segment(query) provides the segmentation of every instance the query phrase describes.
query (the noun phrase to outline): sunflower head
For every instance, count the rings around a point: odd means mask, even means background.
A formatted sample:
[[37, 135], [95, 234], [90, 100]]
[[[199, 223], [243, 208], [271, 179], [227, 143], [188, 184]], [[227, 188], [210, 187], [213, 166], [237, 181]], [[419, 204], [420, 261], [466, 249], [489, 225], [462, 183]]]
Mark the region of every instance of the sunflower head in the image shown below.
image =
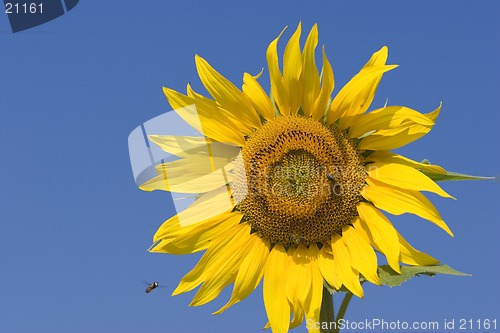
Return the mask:
[[316, 65], [315, 52], [318, 42], [317, 25], [313, 26], [305, 41], [304, 48], [300, 47], [301, 27], [300, 23], [285, 47], [282, 67], [279, 62], [277, 47], [281, 34], [269, 45], [266, 54], [270, 83], [270, 94], [266, 93], [258, 81], [260, 75], [244, 74], [242, 89], [238, 88], [197, 55], [195, 59], [200, 80], [212, 98], [205, 97], [188, 86], [186, 95], [165, 87], [164, 92], [176, 113], [202, 135], [193, 137], [173, 136], [151, 136], [149, 140], [180, 159], [157, 165], [157, 176], [141, 185], [142, 189], [194, 193], [194, 202], [162, 225], [155, 235], [151, 251], [178, 254], [206, 251], [197, 266], [182, 279], [174, 294], [190, 291], [200, 285], [191, 305], [201, 305], [213, 300], [228, 284], [234, 284], [231, 299], [217, 314], [248, 296], [263, 279], [264, 301], [272, 332], [284, 332], [308, 319], [318, 322], [323, 283], [338, 291], [344, 287], [357, 296], [363, 296], [360, 278], [379, 285], [377, 252], [383, 254], [394, 271], [400, 272], [400, 264], [431, 265], [439, 262], [430, 256], [413, 248], [396, 230], [382, 211], [395, 215], [414, 214], [428, 220], [451, 233], [434, 206], [420, 191], [451, 197], [425, 174], [446, 174], [441, 167], [414, 161], [390, 151], [420, 138], [431, 130], [441, 107], [425, 115], [405, 106], [385, 106], [368, 111], [383, 74], [397, 66], [387, 65], [388, 49], [383, 47], [373, 55], [355, 76], [332, 98], [334, 83], [333, 71], [323, 47], [321, 77]]

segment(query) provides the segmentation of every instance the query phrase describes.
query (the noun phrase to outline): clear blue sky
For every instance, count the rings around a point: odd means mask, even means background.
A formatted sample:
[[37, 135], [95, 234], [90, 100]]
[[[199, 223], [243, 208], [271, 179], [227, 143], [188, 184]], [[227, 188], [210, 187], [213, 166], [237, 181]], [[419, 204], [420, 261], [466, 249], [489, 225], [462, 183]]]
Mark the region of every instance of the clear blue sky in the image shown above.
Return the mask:
[[[173, 297], [169, 296], [181, 277], [195, 265], [199, 255], [179, 257], [146, 253], [156, 226], [174, 213], [167, 194], [138, 191], [132, 177], [127, 146], [128, 133], [141, 123], [169, 110], [161, 86], [182, 90], [189, 81], [198, 90], [202, 89], [195, 71], [194, 53], [201, 55], [239, 86], [244, 72], [258, 73], [265, 64], [265, 48], [287, 24], [294, 28], [301, 20], [306, 31], [318, 21], [320, 37], [334, 68], [337, 90], [354, 75], [374, 51], [388, 44], [390, 62], [401, 66], [385, 75], [373, 105], [402, 104], [427, 113], [443, 101], [443, 110], [432, 133], [399, 151], [417, 160], [426, 158], [453, 171], [483, 175], [499, 175], [498, 147], [500, 56], [500, 3], [496, 1], [355, 1], [271, 1], [210, 1], [186, 2], [158, 1], [131, 2], [116, 1], [81, 1], [71, 12], [42, 26], [12, 35], [6, 15], [0, 12], [0, 115], [0, 176], [0, 332], [22, 333], [137, 332], [260, 332], [266, 321], [260, 287], [251, 297], [219, 316], [210, 315], [228, 300], [230, 289], [214, 302], [196, 309], [187, 306], [194, 293]], [[400, 288], [365, 286], [365, 299], [352, 300], [346, 319], [424, 320], [499, 319], [499, 182], [449, 182], [442, 186], [459, 200], [446, 200], [436, 196], [431, 198], [455, 234], [454, 240], [429, 222], [408, 215], [392, 219], [397, 228], [416, 246], [472, 277], [417, 277]], [[157, 281], [166, 287], [145, 295], [142, 280]], [[267, 78], [260, 81], [268, 88]]]

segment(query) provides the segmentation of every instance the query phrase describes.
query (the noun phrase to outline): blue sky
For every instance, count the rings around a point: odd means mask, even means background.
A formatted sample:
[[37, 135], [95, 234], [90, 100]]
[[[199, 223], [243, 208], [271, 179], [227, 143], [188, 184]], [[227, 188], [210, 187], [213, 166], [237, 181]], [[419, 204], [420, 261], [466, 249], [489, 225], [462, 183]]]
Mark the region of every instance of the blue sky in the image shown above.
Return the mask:
[[[210, 314], [226, 302], [230, 290], [225, 291], [217, 301], [195, 309], [187, 306], [194, 293], [173, 297], [169, 296], [181, 277], [193, 267], [200, 255], [174, 256], [146, 253], [157, 226], [174, 213], [167, 194], [140, 192], [134, 183], [127, 148], [127, 135], [141, 123], [170, 110], [161, 86], [182, 90], [189, 81], [196, 90], [202, 90], [194, 66], [194, 54], [200, 54], [239, 87], [244, 70], [256, 74], [265, 66], [265, 49], [286, 25], [294, 28], [301, 20], [306, 31], [317, 21], [321, 40], [334, 68], [337, 91], [381, 45], [389, 46], [389, 62], [401, 65], [384, 76], [373, 105], [402, 104], [427, 113], [443, 101], [443, 110], [432, 133], [399, 151], [416, 160], [427, 159], [450, 170], [479, 175], [499, 175], [498, 145], [500, 57], [499, 22], [500, 4], [494, 0], [478, 2], [432, 1], [415, 2], [385, 1], [263, 1], [166, 2], [81, 1], [71, 12], [42, 26], [12, 35], [6, 15], [0, 12], [0, 42], [2, 65], [0, 76], [0, 173], [4, 185], [0, 189], [0, 332], [62, 332], [260, 332], [266, 321], [260, 288], [246, 300], [217, 317]], [[430, 223], [407, 215], [392, 219], [395, 225], [413, 245], [472, 277], [419, 277], [398, 288], [365, 286], [365, 298], [353, 300], [345, 318], [355, 321], [376, 318], [387, 320], [434, 321], [469, 319], [498, 319], [499, 229], [498, 181], [447, 183], [442, 186], [459, 200], [455, 201], [431, 197], [455, 235], [454, 239]], [[145, 295], [143, 281], [157, 281], [166, 287]], [[267, 77], [261, 83], [268, 89]]]

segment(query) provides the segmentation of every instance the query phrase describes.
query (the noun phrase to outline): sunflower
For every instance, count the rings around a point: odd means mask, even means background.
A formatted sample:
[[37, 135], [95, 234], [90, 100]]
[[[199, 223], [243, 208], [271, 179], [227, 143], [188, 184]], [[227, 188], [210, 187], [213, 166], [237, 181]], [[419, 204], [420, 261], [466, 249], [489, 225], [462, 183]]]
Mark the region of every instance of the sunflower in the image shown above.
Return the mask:
[[318, 29], [314, 24], [301, 51], [300, 43], [301, 29], [300, 23], [285, 47], [282, 70], [279, 65], [277, 47], [281, 34], [269, 45], [266, 53], [271, 91], [268, 96], [257, 80], [261, 74], [253, 76], [245, 72], [241, 91], [199, 56], [195, 57], [196, 67], [202, 83], [213, 99], [202, 96], [188, 85], [186, 95], [164, 87], [167, 99], [177, 114], [202, 135], [198, 136], [151, 135], [150, 139], [163, 150], [178, 157], [176, 161], [161, 163], [156, 167], [158, 175], [140, 186], [144, 191], [161, 190], [193, 194], [194, 200], [191, 205], [165, 222], [155, 234], [151, 252], [183, 254], [205, 251], [199, 262], [180, 282], [173, 294], [185, 293], [200, 286], [190, 305], [197, 306], [211, 302], [228, 284], [234, 284], [231, 298], [216, 314], [243, 300], [263, 281], [263, 299], [272, 332], [285, 332], [307, 320], [319, 321], [323, 284], [334, 290], [345, 289], [363, 298], [362, 280], [380, 285], [376, 252], [383, 254], [393, 271], [400, 272], [400, 264], [421, 266], [438, 264], [436, 259], [412, 247], [397, 231], [382, 211], [395, 215], [414, 214], [433, 223], [453, 235], [436, 209], [420, 191], [432, 192], [444, 197], [451, 197], [424, 173], [447, 174], [440, 166], [414, 161], [390, 151], [418, 139], [430, 131], [440, 111], [440, 107], [425, 115], [404, 106], [386, 106], [367, 112], [383, 74], [398, 66], [386, 64], [388, 49], [384, 46], [372, 56], [360, 71], [331, 99], [334, 83], [333, 71], [323, 48], [321, 76], [316, 66], [315, 53], [318, 42]]

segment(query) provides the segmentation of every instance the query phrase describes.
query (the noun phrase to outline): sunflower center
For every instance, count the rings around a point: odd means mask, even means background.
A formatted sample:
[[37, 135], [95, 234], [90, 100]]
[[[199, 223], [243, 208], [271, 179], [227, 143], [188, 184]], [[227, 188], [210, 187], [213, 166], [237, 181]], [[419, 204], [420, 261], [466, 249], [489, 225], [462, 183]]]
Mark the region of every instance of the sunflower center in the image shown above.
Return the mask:
[[280, 161], [270, 166], [268, 172], [267, 179], [262, 179], [268, 184], [260, 184], [268, 188], [267, 203], [271, 210], [285, 214], [290, 214], [304, 217], [312, 213], [318, 208], [320, 203], [327, 199], [328, 190], [331, 185], [329, 181], [322, 171], [322, 166], [314, 155], [303, 149], [297, 149], [285, 153]]
[[250, 137], [242, 151], [241, 159], [236, 161], [233, 195], [238, 203], [237, 208], [244, 213], [245, 219], [251, 223], [253, 230], [260, 233], [261, 237], [267, 237], [273, 243], [281, 243], [287, 246], [307, 245], [328, 242], [334, 234], [340, 234], [343, 226], [350, 224], [357, 214], [356, 205], [361, 199], [359, 191], [364, 184], [366, 173], [362, 166], [362, 160], [353, 142], [335, 126], [327, 127], [316, 121], [306, 118], [292, 116], [279, 118], [267, 123]]

